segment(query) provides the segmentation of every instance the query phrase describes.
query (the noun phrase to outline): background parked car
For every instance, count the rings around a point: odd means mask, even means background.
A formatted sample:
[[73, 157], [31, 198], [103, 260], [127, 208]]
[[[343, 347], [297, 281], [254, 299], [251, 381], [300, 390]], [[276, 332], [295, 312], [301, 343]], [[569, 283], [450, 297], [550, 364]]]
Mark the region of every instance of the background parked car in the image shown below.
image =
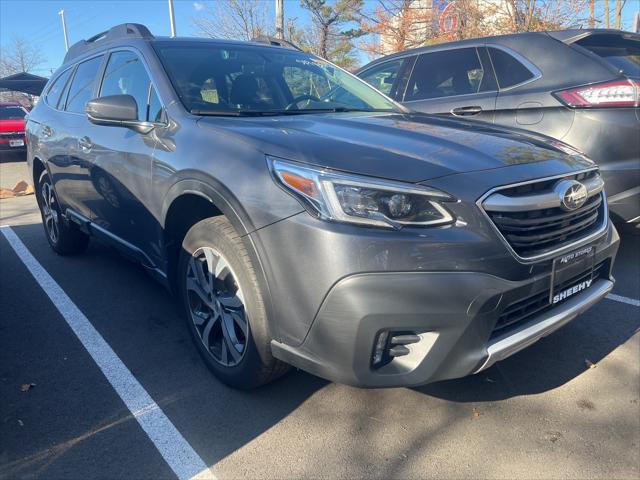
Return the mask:
[[428, 113], [451, 115], [525, 129], [559, 139], [584, 153], [599, 164], [607, 183], [610, 210], [620, 221], [637, 222], [640, 216], [640, 35], [616, 30], [591, 29], [517, 34], [482, 38], [408, 50], [379, 59], [360, 69], [358, 75], [387, 95], [414, 110]]
[[28, 112], [19, 103], [13, 102], [0, 103], [0, 152], [10, 150], [8, 151], [26, 152], [25, 133], [25, 116]]

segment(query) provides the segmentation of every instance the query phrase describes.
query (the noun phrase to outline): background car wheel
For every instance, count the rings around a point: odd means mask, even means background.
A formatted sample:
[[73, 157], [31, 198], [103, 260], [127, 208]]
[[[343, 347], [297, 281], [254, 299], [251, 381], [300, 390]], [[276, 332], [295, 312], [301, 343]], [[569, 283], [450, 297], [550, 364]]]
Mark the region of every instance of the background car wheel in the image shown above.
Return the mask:
[[79, 230], [76, 226], [65, 220], [62, 216], [55, 192], [50, 177], [45, 170], [40, 177], [37, 192], [37, 199], [40, 209], [44, 228], [47, 239], [50, 245], [55, 252], [61, 255], [69, 255], [85, 252], [89, 241], [88, 235]]
[[178, 270], [178, 284], [188, 326], [199, 352], [207, 365], [220, 380], [232, 387], [246, 389], [257, 387], [278, 378], [288, 370], [289, 366], [272, 357], [270, 349], [270, 339], [263, 299], [250, 259], [241, 239], [225, 217], [217, 217], [198, 221], [188, 232], [183, 241]]

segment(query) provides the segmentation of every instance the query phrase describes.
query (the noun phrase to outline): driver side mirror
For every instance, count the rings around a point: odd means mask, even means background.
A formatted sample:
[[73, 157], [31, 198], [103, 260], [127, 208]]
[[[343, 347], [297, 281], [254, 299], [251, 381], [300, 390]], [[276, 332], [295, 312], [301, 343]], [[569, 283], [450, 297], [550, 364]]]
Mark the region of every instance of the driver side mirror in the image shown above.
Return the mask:
[[152, 123], [138, 120], [138, 110], [137, 103], [134, 97], [130, 95], [111, 95], [94, 99], [87, 102], [85, 109], [88, 119], [93, 123], [98, 125], [126, 127], [143, 134], [149, 133], [155, 127]]

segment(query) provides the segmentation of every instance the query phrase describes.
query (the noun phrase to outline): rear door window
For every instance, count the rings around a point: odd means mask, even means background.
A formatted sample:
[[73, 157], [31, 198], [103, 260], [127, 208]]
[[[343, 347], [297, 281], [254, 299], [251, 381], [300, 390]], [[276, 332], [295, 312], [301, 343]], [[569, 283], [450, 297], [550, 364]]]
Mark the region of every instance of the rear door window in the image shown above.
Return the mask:
[[497, 48], [489, 47], [488, 50], [493, 64], [500, 89], [504, 89], [518, 85], [530, 80], [535, 77], [535, 74], [529, 70], [526, 66], [509, 53]]
[[81, 113], [85, 113], [85, 106], [87, 102], [93, 98], [96, 79], [103, 57], [99, 56], [91, 59], [79, 64], [70, 86], [65, 110], [70, 112]]
[[575, 42], [578, 45], [594, 53], [616, 68], [623, 71], [627, 75], [636, 77], [640, 77], [640, 40], [636, 40], [619, 35], [613, 34], [604, 34], [600, 35], [591, 35]]
[[418, 57], [408, 84], [404, 101], [419, 100], [473, 94], [490, 90], [490, 86], [483, 82], [485, 72], [475, 47], [448, 50], [423, 54]]
[[58, 108], [61, 98], [69, 77], [72, 71], [71, 68], [60, 74], [49, 89], [46, 96], [46, 101], [51, 107]]
[[146, 121], [148, 117], [148, 109], [151, 81], [141, 60], [134, 52], [128, 51], [119, 51], [111, 54], [103, 78], [100, 96], [121, 95], [131, 95], [136, 101], [138, 109], [138, 121]]

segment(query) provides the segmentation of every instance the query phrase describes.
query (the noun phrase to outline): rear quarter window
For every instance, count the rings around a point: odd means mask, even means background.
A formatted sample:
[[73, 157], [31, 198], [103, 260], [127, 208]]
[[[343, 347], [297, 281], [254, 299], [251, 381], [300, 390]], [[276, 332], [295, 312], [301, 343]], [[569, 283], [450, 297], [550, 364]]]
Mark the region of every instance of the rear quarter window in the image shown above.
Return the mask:
[[489, 47], [488, 49], [494, 68], [500, 90], [518, 85], [528, 81], [534, 78], [535, 74], [529, 70], [526, 66], [509, 53], [497, 48]]
[[621, 35], [607, 34], [605, 35], [591, 35], [575, 42], [575, 44], [590, 51], [603, 59], [608, 63], [628, 75], [637, 77], [640, 76], [640, 40], [636, 40], [632, 38], [626, 38]]

